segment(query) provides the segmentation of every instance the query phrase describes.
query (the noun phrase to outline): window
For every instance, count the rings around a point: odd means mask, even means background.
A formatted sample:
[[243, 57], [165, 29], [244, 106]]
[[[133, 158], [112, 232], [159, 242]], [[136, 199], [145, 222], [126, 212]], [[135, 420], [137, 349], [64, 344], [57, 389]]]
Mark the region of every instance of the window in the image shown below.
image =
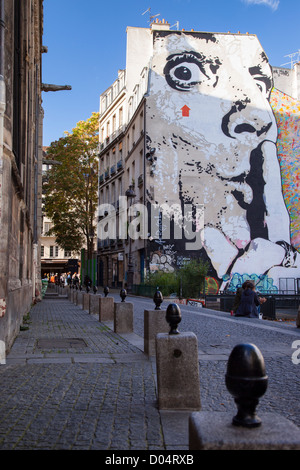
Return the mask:
[[64, 253], [64, 257], [70, 258], [71, 256], [71, 250], [65, 250]]
[[58, 257], [58, 246], [50, 246], [50, 257]]
[[45, 222], [44, 225], [44, 234], [46, 234], [50, 229], [51, 223], [49, 222]]
[[41, 257], [42, 257], [46, 256], [44, 254], [44, 247], [42, 244], [41, 249]]

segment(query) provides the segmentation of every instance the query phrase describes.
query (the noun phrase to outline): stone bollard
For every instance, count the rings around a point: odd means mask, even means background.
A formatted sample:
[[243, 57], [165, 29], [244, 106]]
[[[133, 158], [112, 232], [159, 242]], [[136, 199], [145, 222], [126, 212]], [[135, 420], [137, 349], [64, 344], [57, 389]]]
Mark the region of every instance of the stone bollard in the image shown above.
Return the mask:
[[296, 319], [296, 325], [299, 329], [300, 327], [300, 306], [299, 304], [298, 311]]
[[67, 296], [68, 300], [71, 300], [71, 290], [70, 286], [67, 286], [66, 288]]
[[90, 299], [91, 295], [89, 293], [85, 292], [84, 294], [83, 292], [82, 308], [84, 310], [90, 311], [89, 310]]
[[99, 297], [98, 295], [99, 299], [99, 321], [102, 322], [109, 321], [113, 321], [114, 317], [114, 299], [111, 297]]
[[127, 294], [125, 289], [121, 289], [120, 295], [123, 301], [114, 304], [114, 332], [119, 334], [126, 333], [133, 333], [133, 304], [131, 303], [125, 302], [125, 298]]
[[156, 352], [156, 335], [159, 333], [166, 333], [169, 331], [168, 324], [166, 320], [166, 311], [161, 309], [161, 304], [163, 300], [163, 297], [160, 291], [157, 290], [155, 294], [153, 299], [156, 306], [154, 310], [144, 310], [144, 353], [150, 356], [155, 356]]
[[70, 291], [70, 299], [69, 300], [73, 303], [75, 303], [74, 298], [75, 289], [74, 291], [73, 287]]
[[167, 307], [166, 314], [166, 319], [170, 326], [170, 333], [158, 333], [156, 337], [156, 357], [157, 373], [158, 405], [159, 409], [194, 410], [201, 410], [198, 353], [198, 344], [196, 335], [191, 332], [179, 333], [177, 326], [181, 319], [181, 314], [179, 306], [173, 302]]
[[255, 412], [259, 399], [265, 392], [267, 388], [268, 378], [265, 372], [265, 366], [263, 357], [259, 349], [254, 344], [238, 344], [231, 353], [228, 362], [225, 380], [227, 388], [234, 398], [237, 406], [237, 413], [233, 418], [231, 413], [225, 412], [192, 412], [189, 418], [189, 450], [283, 450], [300, 449], [300, 429], [287, 419], [273, 413], [261, 413], [259, 418]]
[[79, 306], [81, 306], [82, 308], [83, 302], [83, 294], [84, 294], [82, 290], [81, 290], [77, 291], [76, 305]]
[[77, 297], [78, 291], [77, 289], [73, 289], [72, 298], [73, 303], [76, 305], [77, 305]]
[[90, 296], [89, 311], [90, 314], [99, 314], [99, 299], [102, 297], [101, 294], [94, 293], [96, 294]]

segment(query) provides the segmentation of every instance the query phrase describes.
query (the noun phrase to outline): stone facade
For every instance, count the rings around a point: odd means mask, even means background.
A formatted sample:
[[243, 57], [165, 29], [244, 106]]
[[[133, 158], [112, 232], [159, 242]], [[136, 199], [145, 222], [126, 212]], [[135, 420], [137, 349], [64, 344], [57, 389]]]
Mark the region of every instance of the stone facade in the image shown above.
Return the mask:
[[4, 342], [6, 350], [9, 350], [18, 332], [23, 317], [30, 309], [32, 302], [39, 298], [41, 290], [39, 241], [41, 212], [42, 129], [43, 117], [41, 94], [41, 67], [43, 20], [43, 0], [1, 0], [1, 50], [0, 135], [0, 225], [1, 229], [0, 248], [0, 340]]

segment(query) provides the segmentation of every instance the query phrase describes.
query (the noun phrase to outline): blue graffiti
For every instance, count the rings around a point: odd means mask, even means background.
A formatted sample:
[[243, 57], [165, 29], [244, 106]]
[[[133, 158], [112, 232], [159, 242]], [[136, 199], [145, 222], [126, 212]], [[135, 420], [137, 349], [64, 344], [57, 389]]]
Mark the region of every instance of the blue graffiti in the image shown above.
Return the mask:
[[235, 273], [231, 275], [227, 275], [229, 274], [223, 276], [223, 281], [226, 282], [230, 281], [228, 285], [226, 290], [230, 292], [236, 292], [237, 288], [241, 287], [246, 280], [250, 280], [254, 282], [257, 291], [263, 294], [278, 293], [278, 289], [273, 283], [273, 279], [264, 274], [260, 275], [254, 274], [248, 275], [250, 274], [243, 274]]

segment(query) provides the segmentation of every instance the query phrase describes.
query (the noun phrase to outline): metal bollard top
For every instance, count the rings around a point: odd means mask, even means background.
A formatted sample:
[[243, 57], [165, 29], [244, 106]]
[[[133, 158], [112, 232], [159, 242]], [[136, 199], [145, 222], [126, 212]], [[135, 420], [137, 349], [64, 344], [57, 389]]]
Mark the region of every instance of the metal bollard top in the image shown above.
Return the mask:
[[155, 310], [161, 310], [161, 307], [160, 307], [163, 301], [163, 297], [161, 291], [160, 292], [158, 286], [157, 289], [154, 295], [153, 300], [155, 304], [156, 305]]
[[238, 409], [237, 415], [233, 419], [232, 424], [239, 426], [250, 427], [256, 427], [261, 425], [261, 420], [256, 414], [256, 408], [260, 398], [266, 391], [268, 383], [268, 376], [266, 375], [264, 359], [259, 349], [253, 344], [245, 344], [236, 345], [228, 358], [227, 371], [225, 377], [225, 381], [227, 389], [233, 396]]
[[127, 291], [125, 289], [121, 289], [120, 294], [121, 299], [123, 299], [120, 301], [125, 302], [125, 299], [127, 295]]
[[170, 304], [169, 304], [166, 310], [166, 320], [169, 324], [170, 326], [170, 330], [169, 335], [172, 335], [179, 334], [178, 328], [177, 328], [179, 323], [181, 322], [181, 311], [179, 307], [176, 303], [172, 303]]
[[104, 293], [106, 298], [109, 292], [109, 288], [107, 286], [104, 288]]

